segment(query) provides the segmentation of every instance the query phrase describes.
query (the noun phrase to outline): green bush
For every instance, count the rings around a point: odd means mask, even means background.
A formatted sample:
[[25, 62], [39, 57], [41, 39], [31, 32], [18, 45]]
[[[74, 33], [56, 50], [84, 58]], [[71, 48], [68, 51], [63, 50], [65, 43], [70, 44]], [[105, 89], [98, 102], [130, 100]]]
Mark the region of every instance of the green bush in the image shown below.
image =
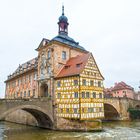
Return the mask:
[[130, 118], [133, 119], [140, 119], [140, 109], [129, 108], [128, 111], [130, 114]]

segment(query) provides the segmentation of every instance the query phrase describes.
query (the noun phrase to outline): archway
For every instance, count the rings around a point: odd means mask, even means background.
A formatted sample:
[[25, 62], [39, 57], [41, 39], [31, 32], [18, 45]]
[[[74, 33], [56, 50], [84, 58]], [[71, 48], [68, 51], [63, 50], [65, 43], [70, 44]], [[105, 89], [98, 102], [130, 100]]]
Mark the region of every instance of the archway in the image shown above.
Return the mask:
[[5, 120], [6, 116], [13, 112], [17, 110], [23, 110], [29, 113], [36, 119], [37, 123], [37, 127], [45, 128], [49, 129], [53, 129], [53, 127], [54, 127], [52, 118], [49, 113], [48, 115], [44, 110], [39, 107], [32, 105], [22, 105], [24, 106], [19, 106], [8, 110], [2, 114], [1, 120]]
[[104, 120], [119, 120], [120, 116], [118, 112], [115, 107], [110, 104], [106, 104], [105, 102], [104, 107], [104, 112], [105, 116]]
[[49, 93], [48, 95], [48, 85], [46, 84], [42, 84], [40, 88], [40, 96], [43, 97], [48, 97]]
[[34, 116], [38, 123], [38, 127], [44, 128], [51, 129], [53, 128], [53, 124], [50, 118], [49, 117], [49, 116], [42, 112], [38, 110], [26, 108], [21, 109], [30, 113], [30, 114]]
[[136, 105], [135, 108], [136, 109], [140, 109], [140, 105]]

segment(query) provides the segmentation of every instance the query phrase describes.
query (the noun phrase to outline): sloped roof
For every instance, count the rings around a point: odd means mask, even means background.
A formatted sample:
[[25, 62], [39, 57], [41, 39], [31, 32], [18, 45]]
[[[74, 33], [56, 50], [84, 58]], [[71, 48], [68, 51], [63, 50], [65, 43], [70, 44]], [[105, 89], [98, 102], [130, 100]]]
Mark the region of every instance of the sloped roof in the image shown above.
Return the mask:
[[75, 57], [70, 58], [67, 62], [66, 64], [58, 74], [56, 77], [57, 78], [71, 76], [80, 74], [84, 68], [87, 62], [89, 57], [91, 54], [92, 53], [86, 53], [88, 54], [79, 55]]
[[48, 44], [50, 40], [45, 38], [43, 38], [39, 45], [37, 49], [34, 50], [40, 51], [39, 50], [39, 49]]
[[73, 39], [67, 35], [65, 34], [59, 34], [59, 35], [55, 37], [50, 41], [57, 41], [70, 46], [74, 48], [76, 48], [80, 49], [84, 51], [86, 51], [86, 49], [84, 47], [80, 46], [78, 42], [77, 42]]
[[132, 87], [128, 85], [124, 82], [122, 81], [123, 82], [115, 83], [115, 85], [112, 89], [112, 91], [125, 89], [134, 90], [133, 87]]
[[17, 76], [26, 72], [33, 69], [37, 69], [38, 63], [38, 58], [36, 58], [38, 57], [34, 58], [31, 60], [27, 61], [27, 62], [20, 65], [18, 67], [11, 75], [9, 75], [7, 80], [6, 81], [10, 80]]

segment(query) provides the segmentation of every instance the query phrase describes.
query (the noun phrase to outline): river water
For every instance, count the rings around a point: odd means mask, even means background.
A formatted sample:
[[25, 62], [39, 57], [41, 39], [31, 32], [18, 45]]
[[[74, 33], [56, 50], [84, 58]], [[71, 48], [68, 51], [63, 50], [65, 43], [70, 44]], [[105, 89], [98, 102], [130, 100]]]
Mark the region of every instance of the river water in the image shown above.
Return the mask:
[[52, 131], [44, 129], [22, 125], [14, 124], [15, 123], [0, 122], [0, 140], [140, 140], [140, 122], [109, 122], [103, 123], [103, 127], [105, 129], [101, 132], [66, 132]]

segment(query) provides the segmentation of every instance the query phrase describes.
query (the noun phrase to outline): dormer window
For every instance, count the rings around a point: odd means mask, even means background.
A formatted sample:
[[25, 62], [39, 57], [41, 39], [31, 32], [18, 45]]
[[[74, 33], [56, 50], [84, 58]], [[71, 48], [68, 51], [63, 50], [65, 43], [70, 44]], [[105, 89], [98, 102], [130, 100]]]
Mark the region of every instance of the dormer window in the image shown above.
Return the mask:
[[77, 65], [76, 63], [76, 67], [79, 68], [80, 67], [82, 63], [78, 63]]
[[70, 68], [70, 65], [66, 65], [65, 68], [66, 69]]
[[62, 51], [62, 59], [65, 60], [66, 60], [66, 51]]

